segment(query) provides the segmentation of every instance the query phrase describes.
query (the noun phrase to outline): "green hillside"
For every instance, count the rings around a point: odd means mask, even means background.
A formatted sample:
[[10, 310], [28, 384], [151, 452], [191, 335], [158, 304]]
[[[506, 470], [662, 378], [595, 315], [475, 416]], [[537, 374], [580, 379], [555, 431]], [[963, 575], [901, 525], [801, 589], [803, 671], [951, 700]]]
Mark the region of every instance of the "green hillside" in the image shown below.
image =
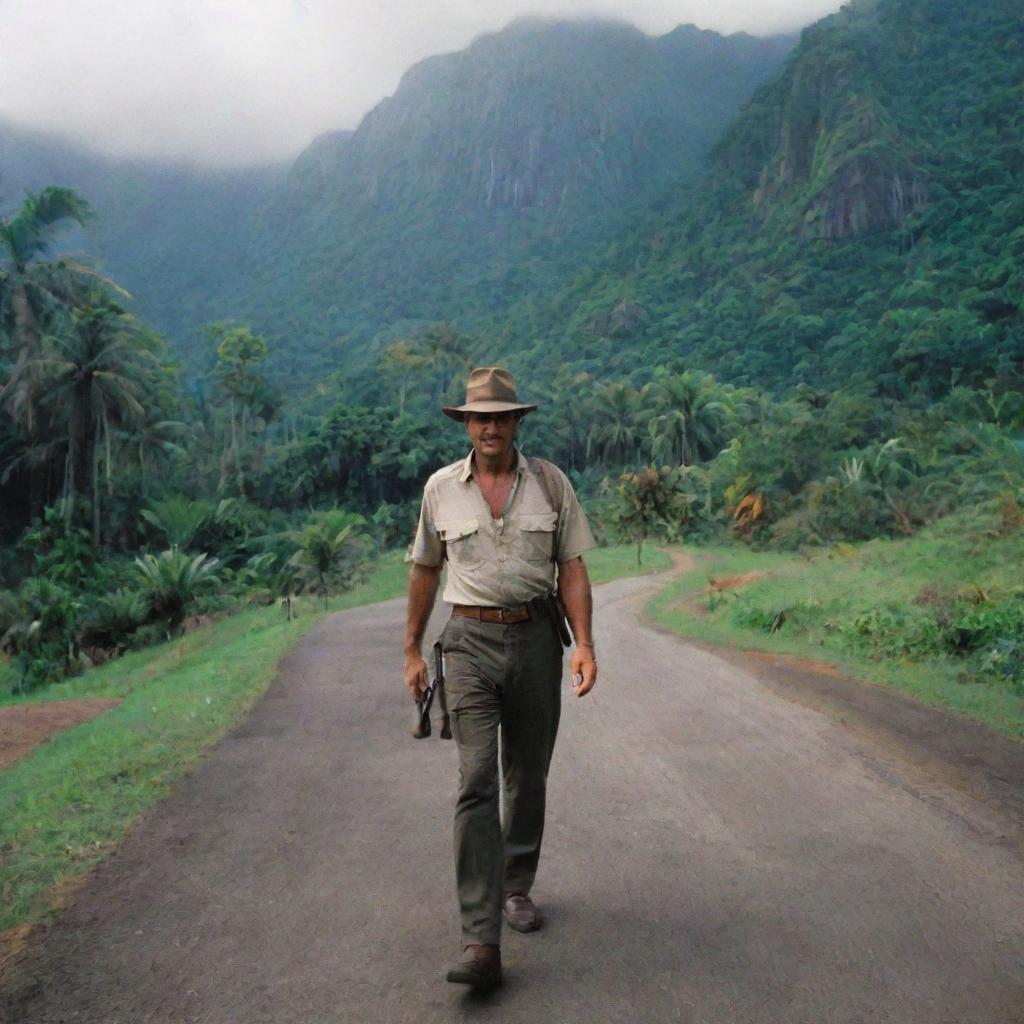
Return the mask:
[[967, 5], [939, 0], [883, 0], [852, 4], [806, 31], [781, 73], [757, 92], [715, 148], [713, 170], [653, 229], [643, 226], [608, 252], [601, 270], [584, 272], [552, 302], [523, 305], [508, 332], [508, 348], [524, 350], [522, 369], [557, 356], [577, 367], [602, 374], [610, 367], [643, 367], [631, 376], [641, 382], [653, 367], [675, 359], [706, 368], [731, 381], [779, 389], [800, 382], [816, 387], [852, 386], [891, 395], [945, 393], [953, 384], [1013, 378], [1024, 355], [1024, 11], [1011, 0], [983, 0]]
[[[708, 149], [750, 92], [776, 68], [790, 42], [739, 36], [725, 38], [689, 27], [653, 39], [624, 24], [521, 21], [459, 53], [429, 59], [408, 71], [395, 95], [379, 104], [352, 135], [326, 139], [295, 163], [285, 196], [270, 214], [267, 257], [253, 318], [290, 348], [349, 364], [364, 362], [369, 342], [382, 330], [386, 338], [434, 321], [453, 318], [466, 327], [528, 295], [545, 294], [575, 271], [594, 245], [614, 237], [638, 217], [648, 218], [651, 200], [698, 177]], [[281, 329], [283, 306], [303, 339]]]
[[548, 295], [589, 260], [594, 246], [606, 244], [639, 219], [650, 219], [652, 202], [698, 178], [708, 150], [753, 89], [776, 71], [793, 40], [718, 35], [688, 26], [654, 39], [622, 23], [525, 20], [478, 40], [462, 52], [429, 58], [407, 71], [396, 92], [373, 109], [354, 132], [332, 132], [316, 140], [290, 167], [216, 173], [102, 159], [50, 140], [0, 129], [0, 170], [12, 209], [25, 187], [70, 186], [89, 198], [97, 215], [84, 233], [84, 244], [136, 298], [135, 310], [168, 334], [191, 376], [212, 366], [199, 332], [210, 321], [238, 318], [270, 338], [277, 372], [304, 385], [341, 366], [364, 365], [383, 343], [442, 319], [475, 325], [526, 295]]
[[[437, 410], [460, 395], [469, 366], [505, 362], [539, 410], [524, 422], [522, 447], [566, 467], [604, 542], [682, 539], [812, 553], [866, 540], [907, 538], [964, 509], [995, 508], [1011, 545], [1024, 528], [1024, 134], [1024, 12], [1006, 0], [983, 0], [963, 8], [943, 0], [882, 0], [851, 5], [805, 32], [798, 46], [718, 137], [702, 177], [692, 161], [709, 96], [739, 104], [736, 68], [756, 79], [784, 45], [682, 30], [654, 40], [624, 26], [523, 24], [417, 67], [356, 132], [321, 138], [283, 178], [271, 169], [217, 179], [181, 170], [134, 180], [126, 164], [104, 181], [94, 158], [90, 174], [104, 207], [90, 217], [85, 195], [49, 188], [0, 213], [0, 644], [11, 655], [18, 689], [30, 690], [181, 629], [188, 615], [349, 587], [367, 556], [407, 544], [426, 475], [466, 452], [466, 434]], [[120, 239], [104, 267], [179, 331], [169, 344], [112, 288], [58, 255], [108, 232]], [[992, 650], [1021, 650], [1024, 618], [993, 609]], [[1019, 687], [1024, 664], [1014, 655], [1001, 686]]]

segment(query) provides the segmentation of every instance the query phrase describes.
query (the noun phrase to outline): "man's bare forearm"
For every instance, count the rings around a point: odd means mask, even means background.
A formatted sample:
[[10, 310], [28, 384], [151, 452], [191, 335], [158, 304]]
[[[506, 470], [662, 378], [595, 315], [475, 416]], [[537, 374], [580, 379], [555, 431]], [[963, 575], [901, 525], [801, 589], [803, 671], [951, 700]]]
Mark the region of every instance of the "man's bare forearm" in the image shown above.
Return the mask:
[[414, 562], [410, 571], [408, 591], [407, 626], [404, 648], [406, 654], [420, 654], [423, 638], [436, 598], [441, 570], [441, 566], [427, 566]]
[[591, 587], [586, 567], [582, 557], [578, 557], [569, 561], [559, 563], [559, 592], [562, 598], [570, 625], [577, 645], [589, 645], [593, 643], [592, 626], [592, 600]]

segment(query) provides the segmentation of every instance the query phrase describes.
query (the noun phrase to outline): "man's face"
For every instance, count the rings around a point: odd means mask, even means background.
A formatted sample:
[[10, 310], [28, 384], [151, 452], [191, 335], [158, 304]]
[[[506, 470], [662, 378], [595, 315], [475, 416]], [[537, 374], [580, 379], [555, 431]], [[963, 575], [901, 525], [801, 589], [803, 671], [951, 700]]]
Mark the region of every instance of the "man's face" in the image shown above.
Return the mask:
[[490, 459], [503, 457], [513, 447], [519, 428], [519, 414], [514, 412], [492, 413], [479, 413], [469, 412], [464, 415], [465, 426], [477, 455]]

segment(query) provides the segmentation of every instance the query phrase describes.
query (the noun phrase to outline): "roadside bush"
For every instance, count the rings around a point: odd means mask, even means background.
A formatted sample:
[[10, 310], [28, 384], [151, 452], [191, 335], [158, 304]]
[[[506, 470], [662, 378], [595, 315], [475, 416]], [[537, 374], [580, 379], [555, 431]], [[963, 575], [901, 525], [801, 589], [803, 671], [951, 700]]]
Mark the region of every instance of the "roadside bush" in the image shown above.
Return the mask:
[[955, 654], [967, 654], [986, 648], [992, 648], [1001, 643], [1024, 643], [1024, 599], [1018, 594], [1005, 601], [987, 600], [982, 603], [960, 604], [958, 612], [952, 624], [947, 642]]
[[63, 585], [44, 578], [32, 577], [25, 581], [19, 591], [15, 620], [0, 640], [0, 646], [13, 653], [18, 692], [23, 692], [59, 679], [78, 666], [77, 626], [82, 605], [70, 589]]
[[1004, 637], [999, 639], [983, 654], [978, 669], [980, 677], [1006, 686], [1019, 696], [1024, 696], [1024, 639]]
[[844, 633], [854, 645], [868, 650], [873, 658], [922, 658], [941, 654], [945, 646], [944, 629], [934, 612], [912, 607], [906, 608], [894, 605], [871, 608], [856, 616], [849, 630]]
[[148, 531], [160, 546], [188, 548], [200, 527], [216, 509], [212, 502], [203, 500], [192, 500], [179, 496], [173, 496], [165, 499], [152, 501], [149, 507], [141, 510], [140, 515], [147, 525]]
[[907, 658], [915, 660], [946, 656], [961, 661], [965, 667], [964, 679], [975, 677], [1010, 687], [1015, 692], [1024, 694], [1024, 595], [1017, 592], [997, 599], [980, 591], [971, 596], [957, 598], [930, 591], [919, 596], [917, 604], [905, 607], [891, 605], [873, 608], [856, 616], [850, 629], [843, 631], [849, 643], [869, 651], [874, 658]]
[[218, 584], [220, 580], [215, 571], [218, 561], [203, 554], [192, 556], [173, 548], [156, 556], [148, 554], [135, 560], [139, 580], [149, 601], [150, 619], [161, 619], [166, 621], [168, 633], [176, 633], [195, 600]]
[[143, 649], [167, 641], [167, 628], [161, 623], [147, 623], [137, 628], [127, 639], [127, 649], [134, 651]]
[[737, 593], [729, 612], [729, 616], [733, 623], [744, 628], [768, 631], [775, 625], [780, 609], [772, 609], [761, 607], [743, 595]]
[[146, 597], [140, 592], [123, 587], [94, 599], [85, 620], [85, 626], [81, 641], [84, 646], [122, 650], [127, 646], [131, 634], [146, 621], [150, 610]]
[[228, 498], [222, 500], [202, 518], [194, 532], [191, 546], [195, 549], [212, 553], [221, 564], [237, 567], [259, 548], [260, 539], [268, 533], [269, 521], [267, 513], [244, 499]]
[[306, 588], [322, 595], [325, 600], [330, 591], [345, 589], [354, 583], [360, 567], [372, 548], [371, 540], [359, 529], [367, 522], [362, 516], [344, 509], [337, 508], [312, 513], [301, 531], [292, 535], [299, 547], [288, 562], [301, 572]]

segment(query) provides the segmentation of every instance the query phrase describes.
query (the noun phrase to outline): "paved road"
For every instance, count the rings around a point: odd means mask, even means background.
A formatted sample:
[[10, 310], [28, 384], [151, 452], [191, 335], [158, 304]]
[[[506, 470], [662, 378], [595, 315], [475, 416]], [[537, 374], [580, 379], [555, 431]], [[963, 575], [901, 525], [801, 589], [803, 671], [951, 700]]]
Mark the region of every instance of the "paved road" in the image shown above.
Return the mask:
[[834, 717], [787, 699], [738, 667], [638, 622], [638, 596], [650, 583], [627, 579], [598, 590], [601, 683], [589, 698], [567, 698], [553, 772], [546, 850], [536, 891], [549, 919], [542, 933], [505, 939], [506, 986], [492, 997], [476, 997], [441, 980], [458, 942], [449, 839], [456, 759], [450, 743], [411, 740], [399, 673], [403, 603], [392, 602], [336, 615], [317, 627], [282, 667], [281, 676], [244, 726], [222, 743], [98, 871], [73, 907], [8, 980], [7, 1005], [25, 1022], [301, 1024], [336, 1022], [687, 1022], [691, 1024], [1002, 1024], [1024, 1021], [1024, 867], [1004, 821], [989, 808], [914, 782], [912, 766], [881, 757]]

